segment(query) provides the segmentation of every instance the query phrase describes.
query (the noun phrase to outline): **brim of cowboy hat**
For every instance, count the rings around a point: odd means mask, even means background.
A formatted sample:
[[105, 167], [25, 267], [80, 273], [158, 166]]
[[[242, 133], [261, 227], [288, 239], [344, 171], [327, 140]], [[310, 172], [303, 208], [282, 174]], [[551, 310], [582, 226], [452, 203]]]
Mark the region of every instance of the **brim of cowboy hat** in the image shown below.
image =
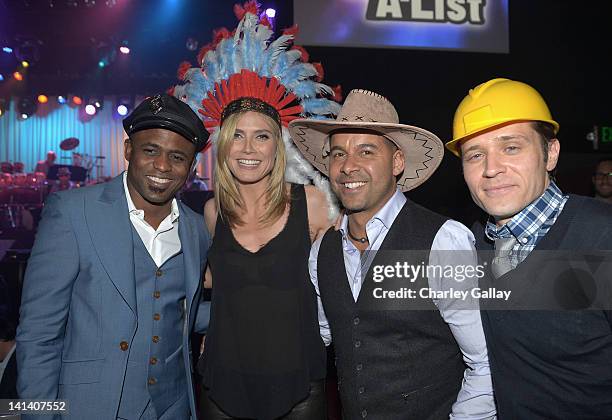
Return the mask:
[[405, 162], [405, 168], [403, 173], [399, 178], [397, 184], [402, 192], [408, 191], [417, 187], [431, 177], [440, 164], [444, 154], [444, 147], [442, 141], [433, 133], [418, 127], [400, 124], [369, 122], [341, 122], [332, 120], [295, 119], [289, 123], [288, 127], [293, 141], [303, 155], [314, 167], [327, 176], [329, 175], [329, 166], [328, 162], [329, 146], [328, 141], [330, 133], [337, 130], [354, 128], [372, 130], [379, 133], [395, 143], [404, 152]]

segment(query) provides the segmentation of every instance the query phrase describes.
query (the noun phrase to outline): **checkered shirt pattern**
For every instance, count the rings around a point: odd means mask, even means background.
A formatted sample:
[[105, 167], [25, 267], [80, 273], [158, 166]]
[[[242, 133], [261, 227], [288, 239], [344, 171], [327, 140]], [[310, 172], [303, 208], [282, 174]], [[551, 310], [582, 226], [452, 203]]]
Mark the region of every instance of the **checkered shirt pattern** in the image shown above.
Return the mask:
[[564, 195], [552, 180], [548, 187], [541, 196], [526, 207], [503, 226], [498, 229], [493, 218], [489, 218], [486, 226], [485, 233], [488, 238], [493, 241], [499, 238], [509, 238], [513, 236], [518, 240], [513, 248], [509, 258], [514, 268], [526, 258], [529, 254], [536, 246], [540, 239], [544, 237], [548, 232], [557, 219], [569, 197], [568, 195]]

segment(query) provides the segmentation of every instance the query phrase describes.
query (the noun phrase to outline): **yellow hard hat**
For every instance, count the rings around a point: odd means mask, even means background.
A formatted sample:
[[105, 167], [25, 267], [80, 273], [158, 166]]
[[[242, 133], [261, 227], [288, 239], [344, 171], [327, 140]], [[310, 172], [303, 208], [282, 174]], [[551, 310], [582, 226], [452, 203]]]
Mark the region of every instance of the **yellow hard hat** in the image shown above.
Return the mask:
[[516, 121], [540, 121], [552, 124], [556, 135], [560, 125], [553, 120], [549, 109], [541, 95], [532, 87], [524, 83], [503, 78], [496, 78], [483, 83], [472, 89], [459, 105], [455, 113], [453, 123], [453, 139], [445, 144], [446, 148], [459, 157], [460, 142], [481, 132], [506, 123]]

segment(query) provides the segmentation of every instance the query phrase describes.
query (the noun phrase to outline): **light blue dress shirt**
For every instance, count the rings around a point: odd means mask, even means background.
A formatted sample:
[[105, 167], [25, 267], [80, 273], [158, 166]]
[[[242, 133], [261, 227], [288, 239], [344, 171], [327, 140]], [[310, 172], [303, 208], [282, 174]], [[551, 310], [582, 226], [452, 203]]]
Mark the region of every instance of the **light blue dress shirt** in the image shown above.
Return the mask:
[[[496, 419], [496, 413], [486, 344], [479, 309], [465, 309], [465, 305], [454, 305], [453, 299], [433, 299], [442, 317], [449, 327], [462, 353], [463, 359], [467, 366], [457, 399], [452, 408], [449, 419]], [[392, 224], [406, 202], [406, 198], [400, 191], [396, 191], [389, 201], [366, 223], [366, 232], [370, 246], [362, 256], [360, 252], [349, 239], [347, 235], [348, 216], [344, 216], [340, 229], [342, 239], [345, 269], [354, 300], [357, 301], [362, 286], [363, 276], [383, 242]], [[447, 220], [434, 237], [428, 265], [453, 266], [459, 264], [477, 266], [477, 258], [474, 245], [474, 235], [462, 224], [453, 220]], [[322, 237], [313, 243], [309, 259], [309, 268], [311, 279], [317, 292], [320, 333], [326, 345], [330, 345], [332, 338], [328, 321], [320, 297], [317, 274], [317, 260]], [[432, 277], [428, 278], [429, 288], [442, 291], [442, 282], [453, 283], [454, 279]], [[472, 251], [458, 253], [437, 251]]]

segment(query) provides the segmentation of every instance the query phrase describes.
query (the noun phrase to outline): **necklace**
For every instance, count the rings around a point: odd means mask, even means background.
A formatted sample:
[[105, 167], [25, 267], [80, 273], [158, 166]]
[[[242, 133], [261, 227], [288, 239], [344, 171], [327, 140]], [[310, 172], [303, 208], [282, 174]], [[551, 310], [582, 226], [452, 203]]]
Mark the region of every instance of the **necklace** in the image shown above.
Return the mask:
[[350, 238], [354, 240], [363, 244], [364, 244], [369, 241], [368, 240], [367, 236], [365, 237], [358, 238], [352, 235], [350, 231], [350, 228], [347, 223], [347, 232]]

